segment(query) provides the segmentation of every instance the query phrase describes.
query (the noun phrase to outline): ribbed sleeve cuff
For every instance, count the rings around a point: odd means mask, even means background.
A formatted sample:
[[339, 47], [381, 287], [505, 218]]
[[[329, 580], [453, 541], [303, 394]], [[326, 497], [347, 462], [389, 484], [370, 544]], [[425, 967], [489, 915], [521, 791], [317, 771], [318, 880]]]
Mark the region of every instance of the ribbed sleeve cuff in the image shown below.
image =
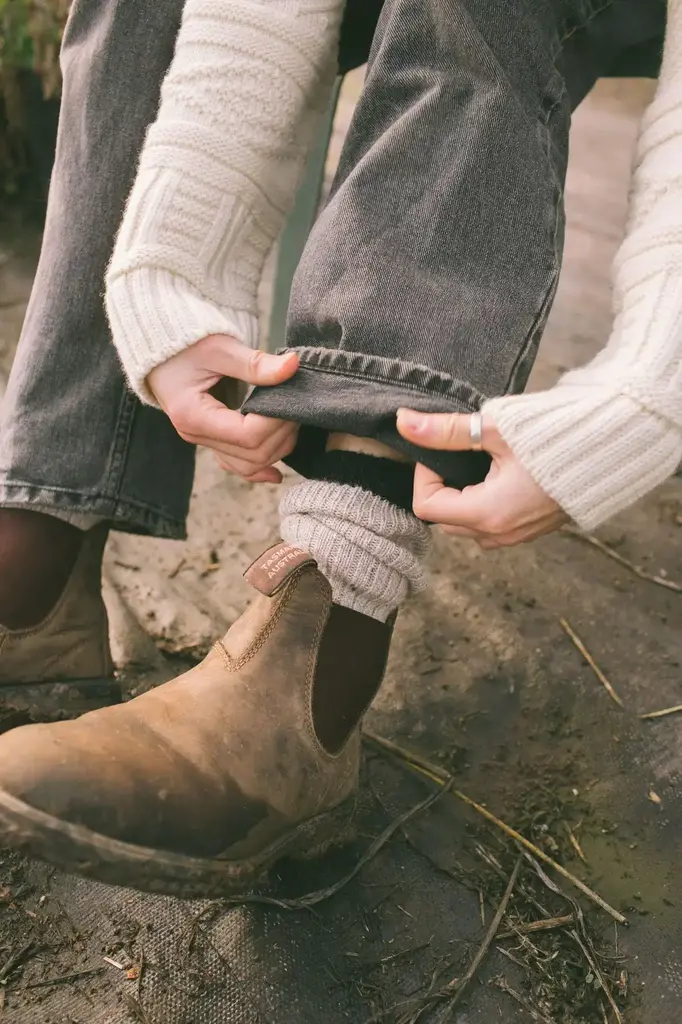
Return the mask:
[[145, 381], [151, 370], [205, 337], [216, 334], [228, 335], [251, 347], [258, 346], [258, 315], [249, 311], [218, 306], [204, 297], [188, 282], [167, 270], [150, 267], [141, 267], [112, 277], [107, 282], [106, 305], [115, 343], [129, 384], [145, 404], [157, 405]]
[[482, 409], [496, 424], [502, 437], [536, 481], [583, 530], [591, 530], [642, 497], [674, 473], [682, 460], [682, 429], [672, 422], [645, 409], [634, 399], [604, 386], [572, 387], [566, 384], [543, 392], [491, 399]]

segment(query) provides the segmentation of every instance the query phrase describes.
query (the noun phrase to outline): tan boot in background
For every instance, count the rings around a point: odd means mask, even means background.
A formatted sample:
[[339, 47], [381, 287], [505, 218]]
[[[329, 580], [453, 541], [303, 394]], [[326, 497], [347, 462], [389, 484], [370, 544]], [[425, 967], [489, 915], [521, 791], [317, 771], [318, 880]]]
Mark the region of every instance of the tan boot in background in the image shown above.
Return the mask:
[[331, 587], [307, 554], [282, 543], [264, 554], [245, 575], [261, 593], [202, 663], [175, 680], [118, 707], [93, 712], [75, 721], [19, 728], [0, 737], [0, 846], [11, 846], [67, 869], [116, 884], [186, 896], [226, 894], [247, 889], [284, 855], [315, 855], [346, 836], [353, 817], [361, 754], [359, 723], [382, 681], [393, 627], [332, 604]]
[[84, 712], [119, 702], [121, 698], [120, 687], [115, 681], [109, 643], [107, 615], [101, 592], [101, 561], [108, 530], [103, 526], [91, 530], [85, 537], [75, 566], [63, 594], [49, 615], [38, 625], [27, 629], [12, 631], [0, 625], [0, 712], [10, 712], [0, 717], [0, 731], [14, 724], [18, 716], [38, 720], [74, 717]]

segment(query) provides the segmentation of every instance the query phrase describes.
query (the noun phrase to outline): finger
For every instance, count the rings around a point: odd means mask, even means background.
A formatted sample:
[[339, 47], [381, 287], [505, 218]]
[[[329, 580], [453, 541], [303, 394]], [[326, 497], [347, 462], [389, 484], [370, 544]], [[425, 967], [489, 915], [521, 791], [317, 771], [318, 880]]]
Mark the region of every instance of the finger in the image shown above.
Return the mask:
[[250, 384], [264, 386], [272, 386], [288, 380], [297, 372], [299, 361], [296, 352], [289, 352], [282, 355], [276, 355], [253, 349], [233, 338], [221, 335], [214, 335], [204, 339], [202, 357], [208, 369], [227, 377], [232, 377]]
[[480, 543], [482, 547], [490, 548], [495, 547], [512, 547], [532, 542], [559, 529], [563, 524], [564, 520], [562, 516], [553, 513], [533, 523], [510, 531], [495, 537], [482, 535]]
[[238, 476], [248, 482], [255, 483], [271, 483], [278, 484], [282, 482], [283, 478], [282, 474], [275, 466], [270, 466], [260, 467], [254, 471], [252, 466], [246, 468], [235, 463], [231, 460], [217, 457], [217, 461], [223, 470], [234, 475]]
[[445, 535], [461, 538], [477, 540], [481, 539], [484, 535], [477, 531], [465, 527], [449, 526], [442, 526], [441, 529]]
[[485, 524], [492, 510], [489, 489], [490, 485], [485, 482], [475, 486], [466, 488], [462, 491], [446, 487], [442, 479], [435, 473], [423, 465], [417, 465], [415, 470], [413, 510], [418, 519], [453, 527], [462, 527], [481, 533], [486, 532]]
[[209, 394], [195, 392], [186, 400], [168, 409], [168, 414], [180, 434], [187, 440], [210, 447], [217, 445], [227, 445], [251, 450], [255, 450], [281, 429], [284, 421], [272, 419], [255, 414], [244, 415], [237, 411], [229, 409]]
[[281, 472], [275, 467], [269, 467], [244, 478], [248, 483], [263, 483], [278, 484], [282, 483], [283, 477]]
[[294, 450], [297, 441], [298, 431], [296, 425], [284, 424], [284, 429], [279, 431], [257, 449], [253, 450], [231, 445], [217, 443], [209, 439], [201, 439], [197, 443], [212, 450], [223, 457], [230, 459], [241, 464], [245, 468], [252, 472], [261, 467], [267, 466], [284, 459]]
[[[471, 418], [470, 414], [448, 413], [423, 413], [405, 409], [399, 409], [397, 415], [397, 429], [405, 439], [423, 448], [439, 450], [465, 451], [472, 449], [471, 434]], [[497, 450], [498, 435], [495, 426], [488, 417], [484, 417], [482, 423], [482, 448], [488, 451]]]
[[436, 497], [445, 487], [443, 479], [434, 471], [423, 465], [418, 463], [415, 467], [413, 483], [413, 512], [416, 517], [425, 520], [429, 519], [429, 511]]
[[219, 457], [232, 471], [237, 473], [245, 478], [249, 477], [253, 474], [266, 469], [280, 460], [275, 457], [271, 460], [264, 460], [255, 462], [246, 460], [237, 455], [220, 452]]

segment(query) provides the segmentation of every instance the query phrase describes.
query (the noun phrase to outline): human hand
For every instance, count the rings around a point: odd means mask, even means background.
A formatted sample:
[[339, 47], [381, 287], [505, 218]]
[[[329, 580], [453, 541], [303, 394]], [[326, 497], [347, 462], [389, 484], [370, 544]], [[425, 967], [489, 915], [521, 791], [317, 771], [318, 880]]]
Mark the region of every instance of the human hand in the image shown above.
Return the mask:
[[[561, 508], [534, 480], [501, 437], [490, 417], [483, 416], [482, 448], [492, 456], [492, 465], [484, 482], [459, 490], [448, 488], [436, 473], [422, 465], [415, 467], [414, 512], [418, 518], [442, 525], [446, 533], [476, 540], [482, 549], [490, 549], [521, 544], [558, 529], [569, 519]], [[470, 433], [470, 416], [466, 414], [427, 414], [401, 409], [397, 417], [397, 429], [403, 437], [419, 447], [438, 450], [463, 451], [472, 449]]]
[[226, 378], [254, 385], [274, 385], [284, 382], [294, 375], [298, 367], [298, 357], [293, 353], [277, 356], [254, 350], [228, 336], [212, 334], [153, 369], [147, 379], [148, 387], [183, 439], [189, 442], [212, 449], [222, 467], [252, 482], [281, 483], [282, 475], [273, 465], [294, 451], [298, 432], [298, 424], [251, 414], [244, 415], [227, 407], [210, 392]]

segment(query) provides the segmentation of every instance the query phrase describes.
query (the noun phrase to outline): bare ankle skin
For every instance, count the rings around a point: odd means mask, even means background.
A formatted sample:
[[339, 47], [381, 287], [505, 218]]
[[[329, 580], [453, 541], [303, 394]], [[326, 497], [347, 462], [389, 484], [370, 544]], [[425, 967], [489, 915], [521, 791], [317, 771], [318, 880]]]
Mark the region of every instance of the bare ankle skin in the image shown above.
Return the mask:
[[333, 433], [328, 436], [326, 451], [348, 451], [383, 458], [402, 463], [410, 463], [409, 459], [401, 453], [371, 438], [360, 438], [349, 434]]

